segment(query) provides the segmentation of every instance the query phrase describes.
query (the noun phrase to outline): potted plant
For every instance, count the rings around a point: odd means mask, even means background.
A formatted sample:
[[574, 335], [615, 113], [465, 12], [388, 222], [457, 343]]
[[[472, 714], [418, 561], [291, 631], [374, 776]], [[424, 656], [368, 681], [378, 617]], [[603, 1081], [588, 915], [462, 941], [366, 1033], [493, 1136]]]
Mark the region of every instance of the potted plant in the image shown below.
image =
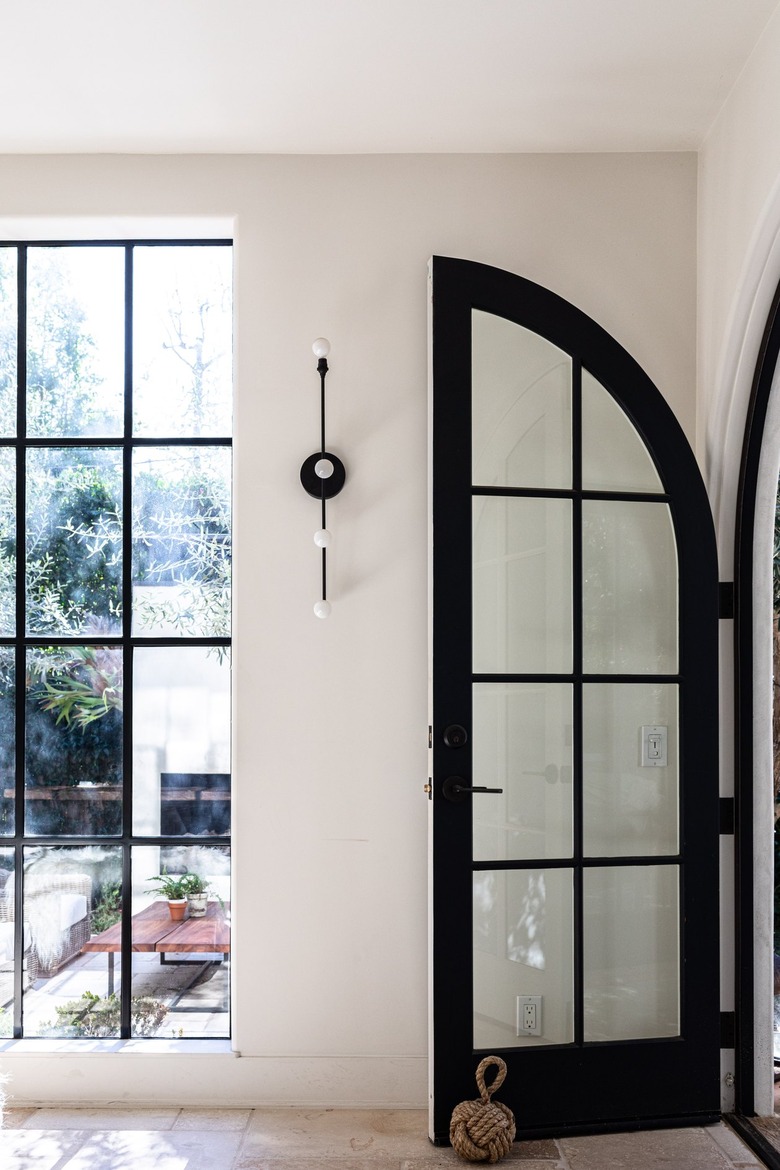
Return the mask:
[[210, 883], [205, 879], [194, 873], [186, 873], [181, 877], [181, 882], [185, 889], [189, 913], [189, 917], [198, 917], [205, 916], [207, 910], [208, 894]]
[[180, 875], [176, 877], [163, 872], [162, 874], [146, 880], [156, 887], [158, 893], [162, 894], [167, 900], [171, 918], [176, 921], [183, 919], [187, 906], [187, 886], [184, 879], [193, 875]]

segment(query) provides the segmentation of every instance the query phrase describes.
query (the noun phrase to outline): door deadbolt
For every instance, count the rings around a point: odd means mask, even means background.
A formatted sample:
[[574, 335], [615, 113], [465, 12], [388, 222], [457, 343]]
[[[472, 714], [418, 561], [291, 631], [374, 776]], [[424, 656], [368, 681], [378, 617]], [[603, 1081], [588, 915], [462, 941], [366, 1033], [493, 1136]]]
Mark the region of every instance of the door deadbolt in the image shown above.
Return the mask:
[[444, 729], [443, 738], [445, 745], [451, 748], [460, 748], [464, 746], [468, 739], [468, 734], [466, 730], [462, 725], [453, 724]]

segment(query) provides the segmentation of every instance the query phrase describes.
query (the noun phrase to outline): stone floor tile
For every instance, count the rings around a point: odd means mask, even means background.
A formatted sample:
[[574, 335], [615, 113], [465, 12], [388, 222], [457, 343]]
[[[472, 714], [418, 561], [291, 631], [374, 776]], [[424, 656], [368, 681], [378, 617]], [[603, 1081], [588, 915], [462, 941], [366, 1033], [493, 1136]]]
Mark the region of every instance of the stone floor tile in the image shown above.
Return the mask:
[[505, 1157], [504, 1161], [537, 1161], [547, 1160], [558, 1161], [561, 1157], [555, 1141], [551, 1139], [537, 1139], [535, 1140], [522, 1140], [514, 1142], [510, 1151]]
[[68, 1165], [68, 1156], [77, 1152], [84, 1139], [85, 1134], [74, 1131], [56, 1132], [17, 1128], [0, 1132], [0, 1166], [6, 1170], [61, 1170]]
[[585, 1136], [559, 1139], [560, 1148], [571, 1170], [673, 1170], [731, 1170], [730, 1160], [715, 1144], [704, 1128], [696, 1127]]
[[432, 1148], [427, 1136], [427, 1113], [423, 1110], [339, 1110], [264, 1109], [253, 1111], [242, 1152], [242, 1156], [288, 1158], [292, 1155], [303, 1158], [319, 1155], [323, 1160], [341, 1157], [351, 1163], [357, 1158], [373, 1161], [392, 1156], [398, 1158], [430, 1155]]
[[[464, 1168], [470, 1164], [461, 1159], [453, 1152], [454, 1160], [445, 1161], [435, 1157], [431, 1159], [417, 1158], [402, 1160], [400, 1170], [453, 1170], [453, 1166]], [[557, 1160], [556, 1161], [532, 1159], [523, 1162], [523, 1170], [562, 1170], [563, 1163]], [[512, 1159], [507, 1158], [501, 1160], [500, 1165]]]
[[[261, 1153], [242, 1152], [232, 1166], [231, 1170], [340, 1170], [347, 1165], [350, 1170], [401, 1170], [405, 1163], [395, 1156], [367, 1160], [350, 1158], [347, 1162], [342, 1156], [313, 1155], [307, 1158], [296, 1154], [285, 1156], [275, 1154], [269, 1155]], [[432, 1170], [440, 1170], [437, 1164]]]
[[24, 1125], [40, 1130], [129, 1130], [167, 1130], [172, 1128], [180, 1111], [176, 1108], [161, 1109], [63, 1108], [47, 1108], [39, 1108]]
[[6, 1107], [3, 1113], [3, 1128], [8, 1129], [18, 1128], [35, 1115], [37, 1111], [34, 1107], [24, 1108], [20, 1108]]
[[249, 1109], [182, 1109], [174, 1123], [173, 1130], [227, 1131], [242, 1131], [247, 1127], [253, 1111]]
[[90, 1132], [81, 1146], [62, 1166], [61, 1170], [230, 1170], [240, 1147], [241, 1133], [220, 1132], [140, 1130]]
[[706, 1127], [705, 1131], [713, 1140], [734, 1166], [744, 1170], [748, 1168], [761, 1170], [763, 1164], [750, 1149], [739, 1135], [727, 1125], [722, 1122], [716, 1125]]

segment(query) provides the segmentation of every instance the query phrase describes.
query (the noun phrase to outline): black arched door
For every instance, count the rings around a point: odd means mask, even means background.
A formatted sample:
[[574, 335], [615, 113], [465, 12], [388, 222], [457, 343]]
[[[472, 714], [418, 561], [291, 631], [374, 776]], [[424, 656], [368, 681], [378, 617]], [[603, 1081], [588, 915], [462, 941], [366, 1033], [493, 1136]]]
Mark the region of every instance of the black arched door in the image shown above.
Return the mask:
[[717, 569], [710, 509], [695, 459], [673, 414], [641, 368], [602, 328], [560, 297], [513, 274], [471, 262], [437, 257], [432, 262], [432, 756], [433, 942], [432, 1011], [433, 1063], [431, 1137], [446, 1141], [452, 1108], [475, 1094], [474, 1071], [484, 1054], [499, 1053], [509, 1066], [500, 1098], [516, 1112], [519, 1136], [610, 1126], [656, 1125], [715, 1118], [719, 1110], [717, 663]]

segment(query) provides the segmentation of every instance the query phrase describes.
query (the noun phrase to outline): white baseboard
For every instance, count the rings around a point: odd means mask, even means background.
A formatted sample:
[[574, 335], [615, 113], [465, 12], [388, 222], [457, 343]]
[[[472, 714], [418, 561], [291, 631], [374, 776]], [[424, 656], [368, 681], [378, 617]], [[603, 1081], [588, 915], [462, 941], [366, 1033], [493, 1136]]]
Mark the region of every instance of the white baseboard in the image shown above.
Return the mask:
[[127, 1107], [252, 1108], [294, 1106], [313, 1108], [427, 1108], [427, 1058], [423, 1056], [261, 1057], [203, 1053], [141, 1052], [129, 1046], [120, 1052], [75, 1054], [64, 1052], [5, 1051], [0, 1056], [0, 1066], [7, 1075], [8, 1107], [50, 1106], [71, 1107]]

